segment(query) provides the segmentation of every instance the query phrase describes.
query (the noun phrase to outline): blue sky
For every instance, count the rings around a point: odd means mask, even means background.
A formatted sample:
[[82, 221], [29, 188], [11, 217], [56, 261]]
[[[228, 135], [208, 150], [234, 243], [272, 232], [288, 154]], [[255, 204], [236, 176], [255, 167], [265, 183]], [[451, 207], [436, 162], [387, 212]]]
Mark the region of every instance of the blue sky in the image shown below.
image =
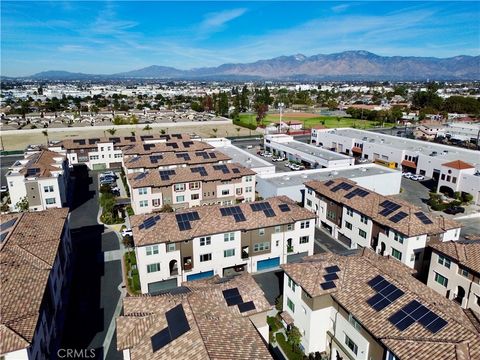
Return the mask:
[[15, 2], [1, 1], [1, 74], [9, 76], [27, 75], [51, 69], [90, 73], [106, 74], [136, 69], [154, 64], [186, 69], [235, 62], [249, 62], [284, 55], [301, 53], [307, 55], [340, 52], [346, 50], [365, 50], [388, 56], [399, 55], [449, 57], [459, 55], [480, 55], [480, 1], [449, 2], [445, 1], [385, 2], [378, 1], [330, 2], [218, 2], [143, 2], [137, 1], [91, 2], [45, 1], [31, 2], [19, 1]]

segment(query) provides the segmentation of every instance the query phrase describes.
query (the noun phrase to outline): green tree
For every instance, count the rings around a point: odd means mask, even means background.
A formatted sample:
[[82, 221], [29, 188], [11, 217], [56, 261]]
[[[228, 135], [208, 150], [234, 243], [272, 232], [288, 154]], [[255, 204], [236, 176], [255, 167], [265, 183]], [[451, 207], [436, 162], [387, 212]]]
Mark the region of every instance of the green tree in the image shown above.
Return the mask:
[[292, 346], [292, 350], [295, 352], [299, 350], [299, 346], [301, 342], [301, 338], [302, 336], [299, 330], [296, 326], [291, 326], [289, 330], [286, 331], [287, 339], [288, 343]]
[[114, 136], [117, 130], [115, 128], [111, 128], [106, 131], [112, 136]]
[[249, 101], [248, 96], [250, 91], [248, 89], [247, 85], [244, 85], [241, 92], [240, 101], [240, 110], [241, 112], [245, 112], [248, 109], [249, 105]]
[[143, 131], [147, 131], [149, 134], [150, 132], [152, 129], [152, 128], [148, 123], [143, 129]]
[[222, 116], [228, 116], [229, 105], [228, 104], [228, 97], [226, 92], [220, 92], [218, 102], [218, 113]]
[[29, 210], [29, 202], [27, 196], [23, 197], [15, 204], [15, 208], [19, 210], [21, 212], [25, 212]]
[[268, 105], [260, 102], [255, 104], [256, 118], [257, 124], [261, 124], [266, 116], [268, 109]]
[[128, 249], [130, 249], [134, 248], [134, 244], [133, 237], [129, 235], [127, 235], [123, 237], [122, 242], [124, 246]]
[[165, 129], [161, 129], [160, 132], [161, 135], [165, 135], [166, 132]]
[[217, 128], [212, 128], [213, 134], [214, 132], [214, 136], [215, 138], [218, 130]]

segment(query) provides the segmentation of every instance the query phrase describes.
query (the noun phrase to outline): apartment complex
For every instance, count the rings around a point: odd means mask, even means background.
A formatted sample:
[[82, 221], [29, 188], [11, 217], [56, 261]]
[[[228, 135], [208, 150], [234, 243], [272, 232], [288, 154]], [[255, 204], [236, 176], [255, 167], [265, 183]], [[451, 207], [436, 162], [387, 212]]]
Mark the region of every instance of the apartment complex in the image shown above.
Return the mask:
[[182, 282], [218, 275], [222, 277], [245, 272], [255, 272], [276, 267], [291, 260], [298, 254], [304, 256], [313, 254], [314, 244], [314, 214], [298, 205], [286, 197], [274, 197], [261, 202], [245, 203], [233, 206], [223, 206], [213, 205], [172, 213], [137, 215], [130, 217], [142, 293], [150, 293], [177, 286]]
[[68, 292], [71, 245], [67, 207], [37, 212], [30, 212], [2, 215], [0, 251], [0, 274], [2, 297], [0, 304], [1, 321], [0, 334], [0, 359], [43, 359], [56, 358], [56, 352], [59, 347], [65, 312], [65, 302]]
[[427, 285], [449, 299], [453, 300], [465, 309], [470, 309], [480, 314], [480, 239], [475, 241], [441, 242], [429, 244], [432, 252], [428, 277]]
[[384, 359], [392, 360], [409, 359], [480, 359], [480, 339], [478, 333], [479, 325], [478, 318], [470, 316], [461, 308], [414, 278], [411, 270], [391, 257], [382, 257], [365, 248], [359, 253], [349, 256], [344, 256], [328, 253], [305, 258], [301, 262], [282, 265], [284, 270], [283, 301], [283, 311], [281, 315], [285, 327], [295, 325], [302, 335], [301, 346], [306, 353], [317, 352], [325, 352], [330, 360], [347, 359], [357, 360]]
[[19, 211], [17, 204], [25, 199], [28, 203], [28, 210], [35, 211], [44, 210], [50, 208], [58, 208], [67, 205], [67, 195], [69, 180], [69, 168], [67, 159], [64, 154], [44, 149], [40, 149], [36, 151], [25, 153], [25, 158], [17, 161], [11, 166], [6, 176], [11, 202], [11, 211]]
[[435, 240], [442, 241], [459, 240], [461, 224], [443, 217], [425, 213], [420, 208], [393, 196], [384, 196], [366, 189], [345, 178], [323, 181], [310, 181], [305, 183], [307, 190], [305, 201], [305, 208], [315, 213], [317, 217], [317, 226], [328, 232], [335, 238], [344, 243], [351, 248], [370, 248], [381, 255], [391, 255], [409, 267], [419, 270], [423, 267], [424, 251], [429, 242]]
[[129, 174], [127, 178], [131, 196], [131, 205], [136, 214], [142, 214], [160, 210], [166, 204], [176, 209], [213, 204], [220, 204], [229, 205], [238, 202], [249, 202], [255, 200], [255, 173], [239, 164], [229, 163], [227, 164], [206, 164], [195, 166], [181, 167], [165, 170], [153, 170], [142, 173]]
[[[475, 203], [480, 205], [480, 158], [477, 151], [450, 146], [399, 137], [355, 129], [312, 129], [311, 138], [312, 144], [339, 152], [363, 158], [395, 168], [432, 178], [438, 182], [437, 191], [452, 195], [456, 191], [472, 194]], [[463, 165], [458, 165], [459, 160]]]
[[150, 140], [129, 145], [123, 148], [123, 153], [126, 159], [133, 156], [148, 155], [155, 155], [170, 152], [195, 152], [199, 151], [212, 150], [213, 146], [205, 142], [194, 140], [190, 140], [186, 134], [178, 134], [178, 138], [173, 137], [166, 141], [166, 140], [154, 142]]
[[268, 326], [266, 320], [267, 313], [271, 308], [258, 285], [248, 273], [226, 280], [217, 278], [186, 283], [181, 287], [167, 294], [154, 296], [128, 297], [123, 299], [123, 315], [117, 318], [117, 349], [123, 353], [124, 360], [149, 359], [203, 359], [264, 360], [272, 359], [265, 342], [268, 341]]

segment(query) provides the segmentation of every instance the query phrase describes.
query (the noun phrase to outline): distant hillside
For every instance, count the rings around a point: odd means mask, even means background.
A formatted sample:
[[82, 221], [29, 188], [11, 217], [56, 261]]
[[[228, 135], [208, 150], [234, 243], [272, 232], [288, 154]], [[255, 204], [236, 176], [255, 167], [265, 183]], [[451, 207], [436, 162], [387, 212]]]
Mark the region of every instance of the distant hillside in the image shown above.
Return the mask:
[[30, 76], [37, 79], [68, 80], [76, 79], [80, 80], [97, 78], [116, 79], [128, 78], [139, 79], [185, 79], [208, 80], [240, 80], [244, 79], [253, 80], [265, 79], [292, 80], [435, 80], [480, 80], [480, 56], [458, 56], [450, 58], [418, 57], [405, 57], [399, 56], [387, 57], [381, 56], [365, 51], [348, 51], [340, 53], [325, 55], [320, 54], [308, 57], [301, 54], [257, 61], [253, 63], [224, 64], [217, 67], [197, 68], [189, 70], [180, 70], [175, 68], [155, 65], [136, 70], [108, 75], [95, 75], [79, 73], [71, 73], [63, 71], [47, 71]]

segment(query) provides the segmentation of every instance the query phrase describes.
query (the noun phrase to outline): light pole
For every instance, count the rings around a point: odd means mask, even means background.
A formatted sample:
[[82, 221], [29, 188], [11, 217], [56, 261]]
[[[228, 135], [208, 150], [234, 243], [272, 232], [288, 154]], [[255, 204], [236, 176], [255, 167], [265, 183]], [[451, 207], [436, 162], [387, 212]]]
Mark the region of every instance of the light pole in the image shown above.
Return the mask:
[[285, 106], [283, 102], [279, 103], [278, 104], [280, 114], [279, 125], [279, 131], [281, 134], [282, 130], [282, 120], [283, 110], [284, 106]]

